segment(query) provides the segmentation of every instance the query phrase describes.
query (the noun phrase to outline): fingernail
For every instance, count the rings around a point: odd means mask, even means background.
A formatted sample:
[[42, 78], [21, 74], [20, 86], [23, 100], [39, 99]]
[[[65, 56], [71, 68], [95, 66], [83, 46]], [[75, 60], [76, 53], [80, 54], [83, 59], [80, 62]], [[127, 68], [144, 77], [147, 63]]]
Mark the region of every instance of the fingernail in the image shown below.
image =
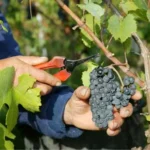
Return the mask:
[[128, 117], [130, 114], [130, 113], [127, 109], [124, 113], [124, 116]]
[[113, 122], [113, 128], [117, 128], [118, 127], [118, 123], [117, 122]]
[[81, 95], [84, 96], [86, 95], [87, 89], [85, 88], [81, 90]]
[[61, 84], [61, 82], [57, 82], [56, 85], [56, 86], [60, 86]]

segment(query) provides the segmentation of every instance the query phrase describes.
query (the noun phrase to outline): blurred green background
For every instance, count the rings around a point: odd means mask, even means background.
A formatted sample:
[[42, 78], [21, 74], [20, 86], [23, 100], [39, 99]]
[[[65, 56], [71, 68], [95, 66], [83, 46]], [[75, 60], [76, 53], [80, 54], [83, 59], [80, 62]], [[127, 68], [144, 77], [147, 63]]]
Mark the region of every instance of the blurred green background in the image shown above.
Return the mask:
[[[99, 52], [101, 53], [101, 60], [96, 62], [100, 64], [103, 63], [106, 65], [112, 64], [103, 54], [93, 43], [90, 48], [85, 46], [82, 41], [82, 36], [79, 29], [73, 30], [72, 27], [76, 26], [75, 21], [62, 10], [57, 4], [54, 0], [32, 0], [31, 11], [30, 10], [29, 1], [27, 0], [10, 0], [0, 0], [0, 8], [5, 15], [10, 25], [14, 35], [14, 37], [19, 44], [20, 45], [20, 49], [23, 55], [27, 55], [48, 56], [50, 60], [52, 57], [57, 55], [64, 56], [71, 59], [76, 59], [83, 58], [92, 54]], [[128, 39], [125, 43], [121, 44], [118, 40], [117, 42], [113, 40], [109, 46], [109, 48], [115, 55], [119, 59], [123, 62], [125, 61], [124, 55], [124, 51], [127, 51], [127, 57], [129, 64], [131, 68], [135, 73], [140, 75], [143, 70], [143, 61], [139, 53], [139, 49], [132, 39]], [[137, 20], [138, 26], [138, 33], [148, 47], [150, 47], [150, 38], [149, 34], [150, 32], [150, 28], [149, 23], [142, 20]], [[86, 65], [82, 65], [77, 67], [71, 77], [66, 83], [74, 88], [82, 84], [81, 79], [82, 71], [86, 70]], [[102, 18], [101, 25], [101, 30], [98, 36], [101, 40], [103, 38], [104, 43], [106, 46], [111, 36], [107, 29], [107, 19], [113, 14], [107, 10], [109, 12]], [[82, 12], [77, 6], [77, 4], [83, 2], [80, 0], [73, 0], [71, 1], [67, 0], [63, 1], [77, 14], [82, 18]], [[113, 1], [113, 3], [117, 4], [121, 1]], [[50, 72], [53, 73], [52, 69]]]
[[[95, 60], [96, 63], [101, 64], [108, 65], [112, 64], [104, 55], [98, 47], [93, 43], [91, 47], [87, 47], [83, 44], [80, 29], [73, 30], [72, 27], [76, 26], [76, 22], [61, 9], [60, 9], [55, 0], [32, 0], [31, 11], [30, 10], [29, 0], [22, 0], [21, 3], [17, 2], [21, 0], [0, 0], [0, 10], [5, 14], [6, 18], [9, 23], [13, 33], [14, 37], [19, 44], [21, 52], [24, 55], [48, 56], [50, 60], [54, 56], [64, 56], [71, 59], [78, 59], [83, 58], [89, 56], [98, 52], [101, 54], [100, 60]], [[132, 71], [139, 76], [143, 78], [144, 74], [143, 60], [140, 54], [140, 50], [136, 44], [132, 39], [128, 39], [125, 43], [121, 43], [112, 39], [108, 49], [115, 54], [115, 55], [121, 62], [125, 62], [124, 52], [126, 51], [127, 55], [127, 59]], [[143, 19], [137, 19], [138, 30], [138, 34], [141, 38], [148, 48], [150, 48], [150, 35], [149, 37], [150, 29], [150, 24]], [[65, 82], [70, 86], [75, 89], [80, 85], [82, 85], [81, 77], [84, 70], [86, 70], [86, 63], [76, 68], [70, 78]], [[102, 16], [100, 31], [98, 37], [107, 45], [109, 40], [111, 36], [107, 29], [107, 22], [112, 13], [107, 8], [107, 13], [103, 18]], [[83, 13], [77, 6], [78, 3], [83, 2], [80, 0], [63, 0], [76, 14], [82, 18]], [[112, 0], [114, 4], [118, 4], [121, 0]], [[49, 73], [54, 73], [51, 69]], [[128, 129], [123, 133], [127, 133]], [[119, 70], [122, 75], [124, 74]]]

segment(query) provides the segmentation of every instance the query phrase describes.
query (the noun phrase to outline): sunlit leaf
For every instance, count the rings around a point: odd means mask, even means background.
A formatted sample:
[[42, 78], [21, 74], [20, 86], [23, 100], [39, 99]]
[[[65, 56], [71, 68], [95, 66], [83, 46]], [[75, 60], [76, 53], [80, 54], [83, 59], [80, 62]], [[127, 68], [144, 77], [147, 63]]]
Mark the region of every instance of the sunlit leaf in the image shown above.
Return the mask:
[[13, 150], [14, 148], [14, 144], [10, 141], [6, 140], [8, 141], [5, 141], [5, 146], [7, 150]]
[[150, 121], [150, 115], [145, 115], [147, 121]]
[[[96, 25], [99, 29], [101, 24], [100, 20], [94, 17], [90, 14], [86, 14], [84, 17], [86, 21], [86, 25], [93, 31], [91, 32], [96, 32], [94, 30], [96, 27]], [[90, 47], [91, 47], [93, 40], [85, 30], [81, 28], [82, 40], [85, 46]]]
[[0, 149], [5, 150], [6, 149], [5, 146], [5, 132], [0, 123]]
[[40, 91], [41, 90], [37, 88], [33, 88], [33, 85], [36, 80], [27, 74], [23, 74], [25, 75], [20, 76], [19, 80], [19, 84], [14, 88], [13, 89], [13, 97], [17, 102], [17, 103], [22, 105], [26, 110], [33, 112], [39, 111], [39, 107], [41, 106]]
[[83, 85], [89, 87], [90, 83], [90, 73], [93, 69], [97, 67], [97, 65], [93, 64], [95, 63], [89, 62], [87, 64], [87, 71], [84, 71], [82, 74], [82, 81]]
[[147, 10], [147, 4], [145, 0], [133, 0], [133, 1], [139, 9], [142, 9]]
[[6, 103], [7, 98], [8, 94], [9, 91], [11, 90], [14, 78], [14, 74], [15, 72], [14, 67], [11, 67], [4, 69], [0, 71], [0, 88], [1, 86], [0, 91], [0, 110], [1, 108], [2, 107], [4, 103]]
[[126, 14], [130, 11], [133, 11], [138, 9], [138, 8], [133, 1], [124, 1], [120, 2], [120, 5], [119, 5]]
[[[134, 19], [133, 15], [129, 14], [124, 18], [121, 18], [115, 15], [114, 15], [109, 19], [108, 24], [108, 29], [109, 31], [115, 39], [116, 40], [120, 39], [121, 42], [125, 42], [123, 41], [127, 40], [127, 38], [131, 37], [131, 34], [135, 32], [136, 32], [137, 28], [136, 21]], [[130, 24], [130, 29], [129, 27]]]
[[86, 10], [93, 16], [99, 19], [100, 19], [101, 16], [103, 16], [105, 11], [100, 5], [92, 3], [88, 3], [86, 4], [82, 4], [78, 5], [78, 7], [84, 10]]

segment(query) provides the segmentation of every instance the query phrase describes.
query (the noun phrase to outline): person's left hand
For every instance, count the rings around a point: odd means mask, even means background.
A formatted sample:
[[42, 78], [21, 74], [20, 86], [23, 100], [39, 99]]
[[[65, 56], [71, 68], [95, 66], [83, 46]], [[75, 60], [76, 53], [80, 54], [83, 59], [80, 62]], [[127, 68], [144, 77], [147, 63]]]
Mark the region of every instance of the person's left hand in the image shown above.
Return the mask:
[[[65, 124], [72, 125], [81, 129], [88, 130], [101, 130], [100, 128], [96, 127], [95, 123], [92, 120], [92, 114], [91, 109], [89, 104], [90, 90], [89, 88], [82, 86], [73, 91], [75, 92], [67, 103], [64, 112], [64, 120]], [[122, 124], [123, 124], [124, 120], [124, 118], [131, 116], [133, 112], [133, 108], [131, 104], [129, 102], [128, 106], [121, 108], [120, 111], [114, 108], [114, 119], [108, 123], [107, 134], [110, 136], [114, 136], [118, 134], [120, 132]], [[137, 91], [132, 97], [133, 100], [138, 100], [142, 98], [141, 94]]]

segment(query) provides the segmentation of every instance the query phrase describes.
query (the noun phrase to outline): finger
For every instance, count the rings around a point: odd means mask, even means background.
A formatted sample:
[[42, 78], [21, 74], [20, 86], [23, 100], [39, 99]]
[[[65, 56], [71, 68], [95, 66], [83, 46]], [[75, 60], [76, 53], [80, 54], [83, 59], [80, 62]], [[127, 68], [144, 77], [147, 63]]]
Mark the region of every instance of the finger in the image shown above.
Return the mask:
[[120, 115], [123, 119], [124, 118], [131, 116], [133, 112], [133, 108], [130, 102], [126, 107], [122, 107], [120, 110]]
[[50, 91], [51, 93], [52, 88], [53, 87], [46, 84], [43, 84], [39, 82], [36, 82], [34, 85], [35, 88], [39, 88], [41, 91], [41, 95], [45, 95], [49, 93]]
[[109, 136], [114, 136], [120, 133], [121, 129], [120, 128], [115, 130], [112, 130], [108, 128], [107, 131], [106, 131]]
[[48, 58], [47, 57], [43, 57], [31, 56], [18, 56], [17, 58], [26, 63], [30, 65], [35, 65], [43, 63], [48, 61]]
[[61, 81], [55, 77], [48, 73], [42, 70], [35, 68], [31, 66], [28, 66], [28, 71], [31, 76], [32, 76], [38, 81], [42, 83], [43, 83], [53, 86], [60, 86], [61, 85]]
[[118, 112], [115, 112], [114, 115], [114, 119], [108, 122], [108, 127], [112, 130], [114, 130], [121, 127], [124, 121], [123, 120]]
[[136, 92], [131, 98], [134, 100], [140, 100], [142, 98], [142, 94], [138, 91], [136, 91]]
[[78, 98], [78, 99], [82, 99], [85, 100], [89, 98], [90, 96], [90, 89], [89, 88], [84, 86], [80, 86], [80, 87], [76, 89], [75, 94]]

